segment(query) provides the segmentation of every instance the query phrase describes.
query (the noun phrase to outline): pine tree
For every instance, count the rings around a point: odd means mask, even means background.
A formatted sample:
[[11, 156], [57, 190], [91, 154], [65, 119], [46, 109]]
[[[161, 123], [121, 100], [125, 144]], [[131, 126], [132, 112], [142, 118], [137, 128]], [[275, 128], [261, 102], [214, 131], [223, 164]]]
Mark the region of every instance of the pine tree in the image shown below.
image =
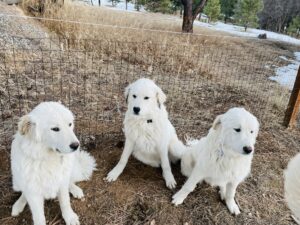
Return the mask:
[[298, 37], [300, 30], [300, 16], [296, 16], [298, 17], [294, 17], [288, 28], [288, 32], [292, 33], [296, 33]]
[[221, 9], [220, 2], [219, 0], [209, 0], [205, 7], [204, 8], [204, 13], [209, 17], [210, 21], [215, 21], [219, 18], [218, 17], [220, 14]]
[[224, 19], [225, 23], [226, 23], [228, 19], [234, 15], [234, 8], [237, 2], [237, 0], [220, 0], [221, 8], [221, 13], [224, 14]]
[[257, 26], [258, 18], [257, 16], [258, 12], [262, 10], [263, 6], [262, 0], [238, 0], [234, 10], [235, 12], [235, 16], [238, 20], [238, 22], [242, 24], [244, 26], [245, 30], [246, 31], [249, 26]]

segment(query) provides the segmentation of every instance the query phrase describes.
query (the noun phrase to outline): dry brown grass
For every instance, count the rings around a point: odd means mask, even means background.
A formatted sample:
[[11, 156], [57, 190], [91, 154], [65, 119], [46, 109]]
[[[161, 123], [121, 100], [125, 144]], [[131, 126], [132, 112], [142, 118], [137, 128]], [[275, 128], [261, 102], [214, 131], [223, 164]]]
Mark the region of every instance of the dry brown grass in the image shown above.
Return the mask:
[[[31, 214], [28, 206], [18, 218], [10, 217], [11, 206], [19, 194], [12, 191], [8, 148], [18, 117], [43, 100], [61, 100], [71, 108], [77, 119], [77, 134], [82, 134], [81, 143], [97, 160], [99, 170], [94, 175], [92, 181], [79, 184], [87, 194], [84, 201], [72, 199], [72, 205], [84, 225], [101, 224], [149, 224], [154, 221], [158, 224], [241, 225], [289, 225], [293, 224], [283, 198], [283, 185], [282, 174], [289, 158], [299, 151], [299, 130], [285, 130], [280, 124], [289, 92], [267, 79], [275, 68], [266, 69], [265, 65], [285, 65], [284, 61], [276, 61], [279, 55], [292, 56], [293, 47], [276, 43], [226, 37], [221, 33], [196, 28], [195, 33], [222, 35], [217, 37], [186, 35], [133, 30], [55, 22], [42, 22], [45, 26], [59, 34], [61, 40], [35, 40], [28, 38], [28, 33], [0, 53], [0, 172], [0, 225], [21, 225], [31, 224]], [[216, 190], [204, 184], [199, 186], [180, 207], [175, 207], [169, 203], [174, 192], [166, 189], [159, 169], [148, 167], [132, 158], [118, 181], [112, 184], [105, 183], [103, 179], [119, 158], [122, 150], [119, 146], [123, 138], [114, 134], [120, 134], [125, 106], [123, 95], [124, 86], [139, 76], [147, 76], [155, 79], [168, 96], [167, 106], [172, 121], [181, 137], [185, 134], [200, 136], [206, 133], [215, 116], [234, 106], [245, 106], [265, 121], [258, 138], [251, 176], [238, 189], [236, 198], [244, 212], [238, 217], [231, 216], [219, 198]], [[43, 16], [84, 21], [92, 21], [116, 25], [180, 31], [181, 21], [155, 21], [166, 16], [140, 13], [132, 14], [106, 9], [72, 5], [58, 9], [51, 8]], [[46, 218], [51, 225], [63, 223], [57, 200], [45, 203]], [[172, 167], [179, 187], [184, 183], [184, 178], [180, 173], [179, 164]], [[22, 20], [12, 20], [8, 32], [14, 29], [16, 23], [23, 24]], [[95, 40], [78, 40], [78, 38], [90, 38]], [[112, 134], [110, 137], [102, 135], [107, 133]]]

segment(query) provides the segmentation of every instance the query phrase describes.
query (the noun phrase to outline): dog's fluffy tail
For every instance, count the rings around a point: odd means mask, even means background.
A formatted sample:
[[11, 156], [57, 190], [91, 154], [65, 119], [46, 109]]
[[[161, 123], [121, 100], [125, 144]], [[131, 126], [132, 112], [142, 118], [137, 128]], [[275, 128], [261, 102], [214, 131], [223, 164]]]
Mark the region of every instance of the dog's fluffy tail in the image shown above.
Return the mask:
[[186, 150], [187, 147], [179, 140], [177, 136], [175, 137], [171, 140], [170, 147], [170, 151], [172, 158], [172, 162], [178, 161], [177, 160], [182, 158], [183, 155]]
[[200, 140], [199, 139], [195, 139], [188, 136], [185, 137], [186, 144], [189, 148], [190, 147], [194, 146], [198, 144]]
[[289, 163], [287, 168], [284, 173], [284, 178], [285, 178], [284, 182], [285, 198], [287, 202], [289, 207], [293, 213], [294, 215], [294, 219], [299, 225], [300, 223], [300, 179], [299, 175], [300, 167], [300, 154], [297, 155], [297, 156], [292, 159]]
[[94, 170], [96, 170], [96, 162], [93, 156], [91, 156], [88, 152], [80, 150], [80, 151], [76, 153], [78, 155], [76, 155], [74, 164], [71, 177], [71, 181], [75, 183], [76, 182], [87, 180], [89, 180]]

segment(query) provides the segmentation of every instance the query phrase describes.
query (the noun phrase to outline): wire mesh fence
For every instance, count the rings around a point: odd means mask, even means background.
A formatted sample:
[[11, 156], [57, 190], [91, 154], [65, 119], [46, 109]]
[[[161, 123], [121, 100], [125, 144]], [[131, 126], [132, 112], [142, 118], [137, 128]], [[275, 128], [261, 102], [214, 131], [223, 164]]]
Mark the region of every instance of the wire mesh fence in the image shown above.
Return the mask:
[[200, 45], [177, 45], [148, 42], [125, 42], [83, 39], [36, 38], [12, 37], [8, 40], [0, 43], [0, 128], [1, 146], [8, 147], [16, 129], [18, 118], [27, 113], [41, 101], [61, 101], [73, 111], [76, 117], [76, 131], [81, 140], [95, 142], [107, 135], [118, 135], [122, 133], [122, 121], [126, 107], [123, 92], [125, 87], [131, 82], [141, 77], [153, 78], [167, 95], [168, 99], [166, 105], [172, 122], [180, 135], [190, 134], [197, 135], [205, 133], [215, 116], [234, 106], [242, 106], [247, 108], [259, 118], [263, 126], [267, 122], [278, 122], [282, 121], [290, 91], [268, 78], [274, 74], [274, 68], [281, 65], [281, 61], [263, 49], [259, 52], [250, 50], [237, 51], [233, 48]]

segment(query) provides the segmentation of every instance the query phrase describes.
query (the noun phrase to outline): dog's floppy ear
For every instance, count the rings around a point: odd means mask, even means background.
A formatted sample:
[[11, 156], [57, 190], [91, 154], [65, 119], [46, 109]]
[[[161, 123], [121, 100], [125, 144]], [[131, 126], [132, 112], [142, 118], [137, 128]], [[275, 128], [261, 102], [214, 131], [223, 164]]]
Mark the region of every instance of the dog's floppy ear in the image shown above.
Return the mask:
[[36, 126], [37, 126], [36, 124], [29, 115], [24, 115], [26, 116], [21, 117], [18, 124], [18, 130], [21, 135], [25, 136], [29, 136], [29, 137], [38, 141], [40, 138], [37, 131]]
[[213, 129], [217, 130], [220, 125], [221, 127], [221, 121], [222, 115], [218, 115], [214, 121], [212, 126], [213, 128]]
[[160, 108], [161, 105], [165, 103], [166, 99], [166, 95], [165, 94], [161, 89], [161, 88], [158, 87], [156, 95], [157, 100], [159, 108]]
[[126, 103], [128, 103], [128, 99], [131, 85], [128, 85], [125, 89], [124, 96], [125, 94]]
[[30, 118], [28, 115], [24, 115], [26, 116], [21, 117], [18, 124], [18, 131], [19, 131], [21, 135], [25, 135], [29, 134], [32, 126], [32, 121], [31, 123]]

